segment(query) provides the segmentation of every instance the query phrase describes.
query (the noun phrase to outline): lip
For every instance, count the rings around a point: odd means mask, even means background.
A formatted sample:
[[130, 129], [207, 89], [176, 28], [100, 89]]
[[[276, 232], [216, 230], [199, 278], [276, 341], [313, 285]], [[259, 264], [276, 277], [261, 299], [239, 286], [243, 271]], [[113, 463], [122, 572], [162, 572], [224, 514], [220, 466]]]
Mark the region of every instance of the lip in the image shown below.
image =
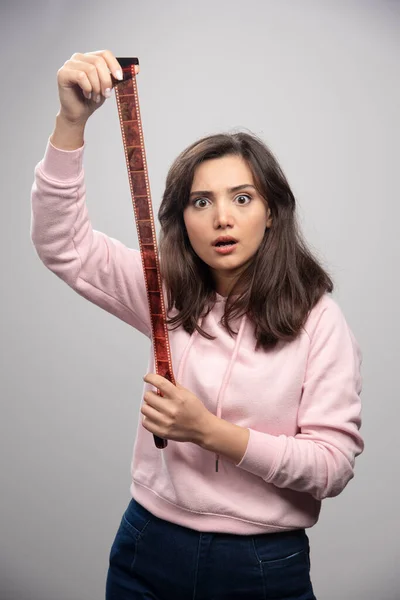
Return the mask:
[[234, 244], [225, 246], [214, 246], [214, 250], [218, 253], [224, 255], [226, 255], [232, 253], [236, 248], [238, 244], [235, 242]]
[[212, 242], [212, 246], [214, 246], [215, 247], [217, 243], [222, 242], [229, 242], [231, 241], [236, 243], [239, 241], [237, 240], [231, 236], [220, 236]]

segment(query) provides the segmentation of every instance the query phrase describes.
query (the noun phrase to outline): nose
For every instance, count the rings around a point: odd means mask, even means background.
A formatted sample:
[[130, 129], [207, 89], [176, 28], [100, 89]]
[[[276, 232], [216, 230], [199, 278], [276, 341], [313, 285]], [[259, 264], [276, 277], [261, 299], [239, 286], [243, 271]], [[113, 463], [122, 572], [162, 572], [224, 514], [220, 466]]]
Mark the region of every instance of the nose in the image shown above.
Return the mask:
[[221, 201], [215, 203], [214, 208], [214, 225], [215, 229], [231, 227], [233, 226], [233, 220], [232, 207], [230, 202]]

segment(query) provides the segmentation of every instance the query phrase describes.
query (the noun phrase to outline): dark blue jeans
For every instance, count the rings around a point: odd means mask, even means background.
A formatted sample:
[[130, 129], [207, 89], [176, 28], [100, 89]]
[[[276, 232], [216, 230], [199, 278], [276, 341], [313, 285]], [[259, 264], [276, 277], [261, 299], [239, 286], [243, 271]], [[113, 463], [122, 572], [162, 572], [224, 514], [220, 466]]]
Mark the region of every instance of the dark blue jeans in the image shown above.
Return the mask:
[[106, 600], [245, 600], [315, 600], [310, 579], [309, 542], [304, 529], [278, 533], [246, 536], [216, 533], [202, 533], [157, 518], [135, 501], [131, 500], [123, 516], [110, 552], [110, 562], [106, 586]]

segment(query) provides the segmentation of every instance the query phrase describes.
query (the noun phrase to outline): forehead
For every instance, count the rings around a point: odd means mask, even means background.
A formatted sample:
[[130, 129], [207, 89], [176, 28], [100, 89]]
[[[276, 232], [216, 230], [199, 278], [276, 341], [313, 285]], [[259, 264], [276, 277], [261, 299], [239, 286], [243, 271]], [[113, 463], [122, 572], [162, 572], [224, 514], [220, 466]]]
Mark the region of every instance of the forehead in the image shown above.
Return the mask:
[[191, 190], [209, 190], [239, 186], [237, 185], [250, 184], [255, 185], [252, 172], [247, 162], [241, 156], [231, 155], [207, 160], [196, 167], [192, 183]]

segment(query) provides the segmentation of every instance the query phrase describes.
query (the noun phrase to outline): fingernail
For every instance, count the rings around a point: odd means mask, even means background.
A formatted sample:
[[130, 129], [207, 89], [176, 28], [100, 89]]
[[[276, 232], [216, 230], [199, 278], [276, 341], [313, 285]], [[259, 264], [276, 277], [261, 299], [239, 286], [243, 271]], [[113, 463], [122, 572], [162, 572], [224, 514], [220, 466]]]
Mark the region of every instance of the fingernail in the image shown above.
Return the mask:
[[100, 95], [97, 95], [95, 98], [95, 102], [98, 103], [99, 103], [101, 99]]
[[120, 70], [117, 70], [115, 75], [118, 80], [122, 80], [123, 79], [123, 75], [122, 70], [118, 69]]
[[106, 88], [104, 94], [105, 97], [108, 98], [111, 96], [111, 90], [110, 88]]

